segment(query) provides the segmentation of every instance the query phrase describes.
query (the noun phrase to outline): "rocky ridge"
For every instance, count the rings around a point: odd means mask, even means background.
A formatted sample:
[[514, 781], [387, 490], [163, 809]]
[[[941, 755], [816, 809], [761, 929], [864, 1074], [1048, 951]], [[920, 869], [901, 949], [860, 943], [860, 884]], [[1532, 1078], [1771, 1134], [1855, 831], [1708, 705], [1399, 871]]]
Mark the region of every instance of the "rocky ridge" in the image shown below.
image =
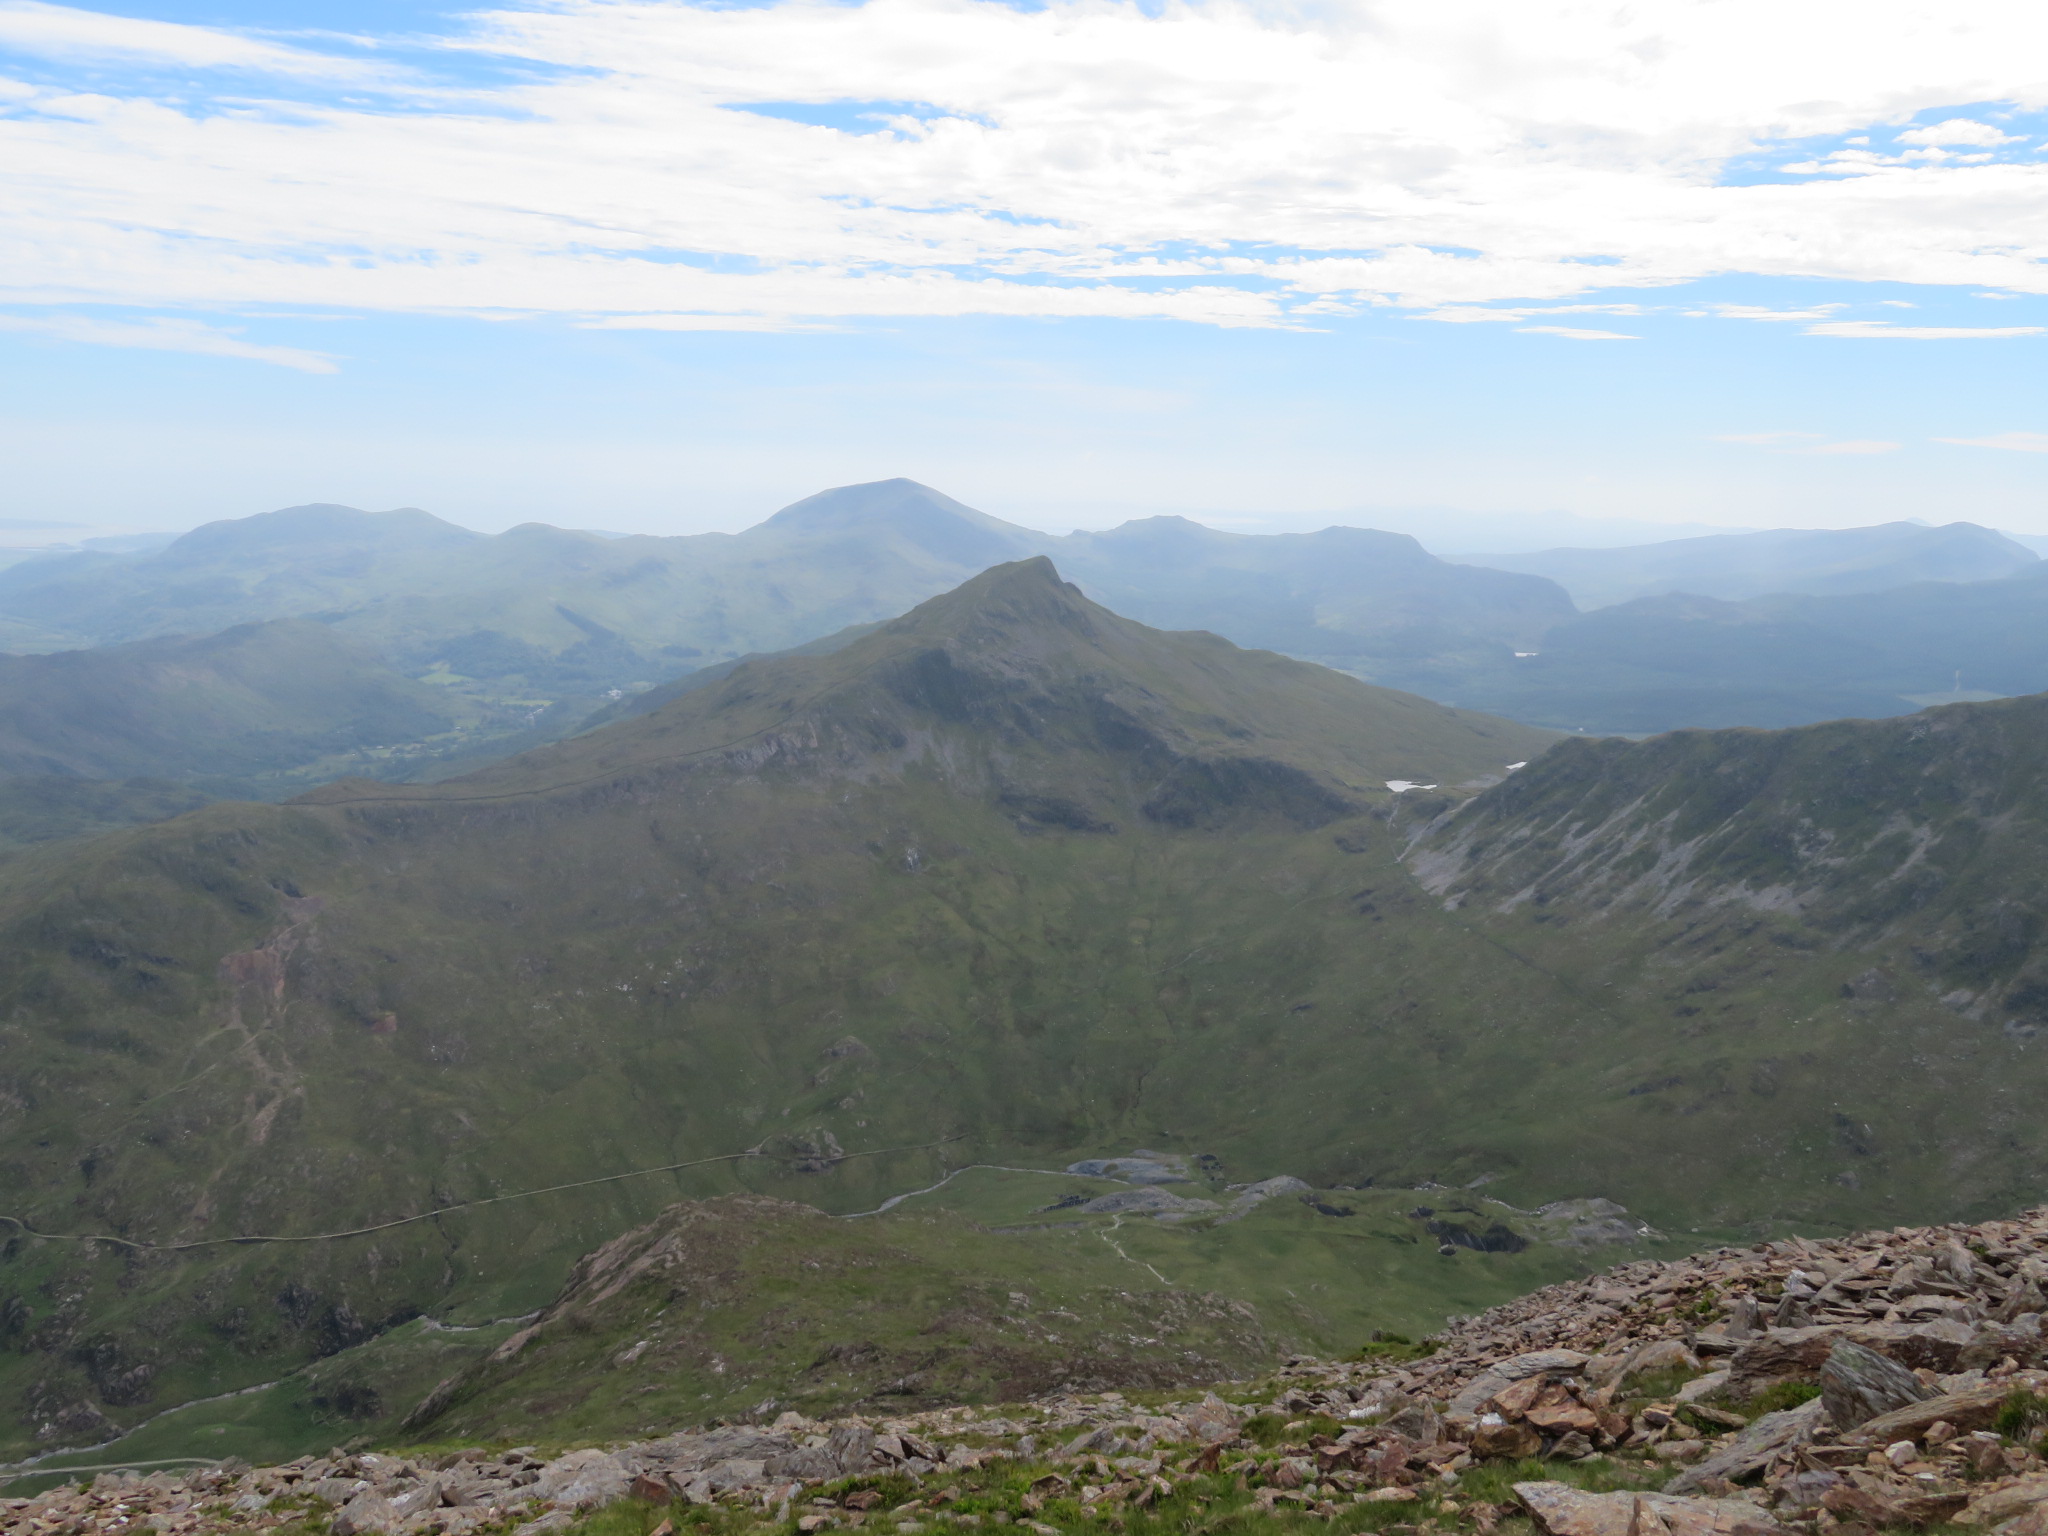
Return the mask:
[[1400, 1340], [1371, 1344], [1351, 1362], [1293, 1359], [1268, 1380], [1183, 1399], [1102, 1393], [986, 1409], [956, 1407], [913, 1416], [728, 1425], [544, 1458], [531, 1447], [422, 1456], [336, 1453], [263, 1470], [230, 1465], [187, 1475], [115, 1473], [0, 1504], [0, 1531], [213, 1533], [297, 1527], [347, 1535], [565, 1530], [590, 1511], [631, 1498], [667, 1508], [667, 1526], [802, 1533], [880, 1523], [897, 1532], [1009, 1523], [1049, 1536], [1184, 1505], [1420, 1535], [1527, 1521], [1545, 1536], [1848, 1536], [1948, 1523], [2008, 1536], [2048, 1536], [2048, 1473], [2037, 1440], [2048, 1419], [2048, 1207], [2014, 1219], [1717, 1249], [1677, 1261], [1632, 1263], [1449, 1323], [1422, 1359]]

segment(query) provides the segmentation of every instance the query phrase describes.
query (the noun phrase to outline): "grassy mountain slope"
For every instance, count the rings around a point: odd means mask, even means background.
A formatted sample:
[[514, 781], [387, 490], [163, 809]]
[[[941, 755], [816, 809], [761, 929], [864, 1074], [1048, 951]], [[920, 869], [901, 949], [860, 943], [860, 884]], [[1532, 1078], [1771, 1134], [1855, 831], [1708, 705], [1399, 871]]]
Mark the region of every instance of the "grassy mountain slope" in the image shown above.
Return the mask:
[[109, 780], [83, 779], [60, 775], [33, 775], [0, 779], [0, 851], [58, 839], [80, 837], [166, 819], [198, 808], [217, 797], [209, 792], [166, 779], [144, 778]]
[[1979, 582], [2023, 573], [2039, 562], [2034, 550], [1992, 530], [1962, 521], [1936, 527], [1900, 522], [1853, 529], [1779, 530], [1710, 536], [1611, 549], [1555, 549], [1527, 553], [1467, 556], [1476, 565], [1548, 577], [1562, 585], [1581, 608], [1590, 609], [1674, 592], [1734, 601], [1782, 593], [1823, 595], [1882, 591], [1926, 581]]
[[[1454, 1083], [1441, 1066], [1464, 1047], [1441, 1024], [1465, 984], [1427, 934], [1407, 934], [1383, 823], [1385, 777], [1476, 778], [1542, 748], [1544, 737], [1202, 636], [1162, 636], [1092, 608], [1041, 563], [996, 572], [831, 656], [754, 663], [658, 712], [441, 786], [340, 786], [293, 806], [223, 805], [74, 850], [29, 850], [0, 872], [2, 1169], [40, 1231], [109, 1231], [154, 1241], [333, 1229], [473, 1198], [767, 1144], [787, 1156], [465, 1213], [347, 1243], [150, 1257], [15, 1241], [1, 1273], [17, 1349], [0, 1367], [25, 1427], [130, 1413], [364, 1337], [421, 1306], [491, 1318], [539, 1303], [572, 1258], [677, 1196], [752, 1187], [845, 1208], [930, 1178], [936, 1152], [835, 1163], [819, 1149], [900, 1147], [967, 1135], [949, 1157], [989, 1150], [1098, 1152], [1104, 1139], [1208, 1137], [1249, 1172], [1298, 1171], [1330, 1183], [1464, 1165], [1475, 1154], [1404, 1135], [1477, 1082], [1507, 1094], [1521, 1071], [1512, 1054]], [[1391, 1042], [1386, 1061], [1346, 1045], [1359, 1032]], [[1496, 1006], [1528, 1005], [1518, 976]]]
[[[1922, 722], [1543, 749], [1548, 737], [1199, 634], [1166, 634], [1114, 617], [1032, 561], [997, 569], [832, 653], [756, 660], [647, 714], [436, 786], [340, 783], [283, 806], [224, 805], [74, 849], [29, 850], [0, 867], [0, 1178], [42, 1232], [110, 1232], [153, 1242], [336, 1231], [513, 1193], [757, 1148], [755, 1157], [476, 1207], [339, 1241], [170, 1253], [12, 1239], [0, 1253], [0, 1384], [22, 1437], [130, 1415], [352, 1345], [420, 1311], [475, 1322], [541, 1306], [576, 1257], [680, 1198], [751, 1192], [852, 1212], [970, 1161], [1041, 1166], [1137, 1145], [1215, 1156], [1235, 1182], [1289, 1172], [1322, 1189], [1471, 1183], [1514, 1203], [1606, 1194], [1676, 1234], [1779, 1217], [1848, 1227], [2014, 1203], [2042, 1170], [2038, 1052], [1953, 1006], [1905, 984], [1913, 952], [1976, 943], [1908, 903], [1890, 928], [1830, 928], [1823, 906], [1718, 897], [1757, 851], [1702, 869], [1699, 911], [1601, 896], [1570, 870], [1548, 902], [1442, 901], [1521, 856], [1519, 805], [1572, 849], [1618, 838], [1570, 805], [1681, 776], [1696, 818], [1758, 813], [1799, 786], [1896, 862], [1911, 853], [1914, 806], [1960, 797], [1943, 836], [1984, 838], [2040, 758], [2023, 734], [1920, 760]], [[1995, 936], [2030, 901], [2031, 865], [1960, 863], [1954, 897]], [[1398, 860], [1445, 802], [1389, 794], [1387, 778], [1480, 783], [1536, 758], [1427, 836], [1427, 889]], [[2022, 912], [2004, 951], [2019, 978], [2034, 934]], [[1824, 743], [1863, 730], [1884, 750], [1830, 758]], [[1495, 855], [1456, 839], [1498, 825]], [[1799, 810], [1773, 836], [1801, 848]], [[1654, 867], [1654, 846], [1612, 855]]]
[[1785, 1216], [1811, 1219], [1832, 1208], [1978, 1210], [2036, 1199], [2048, 1162], [2036, 1108], [2048, 1078], [2038, 1040], [2048, 1028], [2048, 915], [2036, 876], [2048, 854], [2042, 764], [2048, 745], [2048, 697], [1937, 709], [1905, 720], [1839, 722], [1787, 732], [1681, 732], [1640, 743], [1571, 741], [1436, 824], [1410, 857], [1423, 882], [1493, 941], [1573, 980], [1616, 1025], [1616, 1049], [1592, 1096], [1636, 1105], [1647, 1136], [1663, 1123], [1717, 1128], [1731, 1146], [1722, 1170], [1699, 1176], [1705, 1217], [1741, 1206], [1740, 1185], [1719, 1182], [1737, 1166], [1778, 1184]]
[[[1667, 1243], [1575, 1250], [1534, 1242], [1519, 1251], [1439, 1254], [1409, 1191], [1347, 1191], [1267, 1200], [1239, 1219], [1172, 1223], [1079, 1214], [1057, 1202], [1116, 1190], [1098, 1180], [977, 1169], [947, 1188], [963, 1193], [951, 1208], [932, 1200], [863, 1220], [835, 1220], [811, 1207], [759, 1197], [683, 1203], [585, 1257], [528, 1333], [442, 1387], [405, 1428], [414, 1437], [471, 1439], [628, 1435], [652, 1426], [794, 1409], [813, 1415], [1012, 1400], [1059, 1391], [1172, 1387], [1265, 1370], [1288, 1352], [1347, 1355], [1379, 1329], [1420, 1337], [1446, 1318]], [[1197, 1185], [1174, 1187], [1182, 1197], [1213, 1194]], [[1489, 1204], [1487, 1214], [1533, 1225]]]
[[399, 675], [319, 623], [286, 620], [235, 627], [217, 635], [175, 638], [46, 655], [0, 656], [0, 775], [110, 779], [149, 776], [234, 781], [365, 760], [366, 752], [450, 733], [477, 722], [480, 712], [474, 703]]

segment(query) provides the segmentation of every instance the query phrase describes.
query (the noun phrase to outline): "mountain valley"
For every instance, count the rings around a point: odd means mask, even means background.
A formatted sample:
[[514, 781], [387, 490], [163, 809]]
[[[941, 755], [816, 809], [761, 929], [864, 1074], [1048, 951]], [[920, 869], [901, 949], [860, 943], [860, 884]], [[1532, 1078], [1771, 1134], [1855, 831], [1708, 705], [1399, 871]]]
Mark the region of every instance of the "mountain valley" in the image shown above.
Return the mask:
[[[1037, 558], [999, 568], [834, 648], [749, 661], [596, 730], [433, 785], [340, 781], [282, 805], [216, 804], [156, 826], [22, 852], [0, 864], [0, 1159], [24, 1229], [0, 1250], [1, 1384], [16, 1449], [92, 1442], [174, 1404], [348, 1356], [420, 1318], [480, 1325], [541, 1307], [578, 1258], [682, 1199], [753, 1195], [851, 1214], [973, 1163], [1046, 1169], [1134, 1144], [1202, 1163], [1213, 1189], [1291, 1175], [1313, 1196], [1221, 1230], [1215, 1291], [1254, 1308], [1254, 1331], [1190, 1347], [1212, 1372], [1285, 1340], [1428, 1322], [1431, 1250], [1406, 1216], [1417, 1187], [1482, 1185], [1512, 1232], [1522, 1210], [1572, 1196], [1616, 1200], [1679, 1244], [1791, 1225], [1810, 1231], [2015, 1207], [2038, 1185], [2048, 1144], [2034, 1121], [2032, 835], [1985, 837], [2031, 817], [2038, 699], [1780, 732], [1683, 733], [1644, 743], [1565, 740], [1200, 634], [1156, 632], [1102, 610]], [[1279, 1212], [1386, 1268], [1365, 1312], [1293, 1318], [1250, 1256]], [[1185, 1235], [1154, 1213], [1109, 1214], [1129, 1259], [1080, 1232], [1076, 1297], [1138, 1259], [1159, 1269], [1218, 1218], [1198, 1209]], [[1027, 1211], [968, 1208], [921, 1262], [964, 1277], [1001, 1272], [983, 1231], [1033, 1222]], [[1526, 1288], [1530, 1254], [1473, 1250], [1477, 1304]]]

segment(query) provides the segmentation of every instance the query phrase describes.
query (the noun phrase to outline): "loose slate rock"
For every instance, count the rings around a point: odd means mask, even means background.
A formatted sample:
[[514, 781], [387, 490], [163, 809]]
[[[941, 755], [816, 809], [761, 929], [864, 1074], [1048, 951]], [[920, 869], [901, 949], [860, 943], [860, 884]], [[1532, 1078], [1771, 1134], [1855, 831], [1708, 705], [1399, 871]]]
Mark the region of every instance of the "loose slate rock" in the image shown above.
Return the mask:
[[1780, 1452], [1809, 1441], [1823, 1414], [1822, 1401], [1815, 1399], [1785, 1411], [1763, 1415], [1707, 1459], [1681, 1473], [1665, 1486], [1668, 1494], [1681, 1494], [1702, 1486], [1709, 1477], [1734, 1482], [1758, 1472]]
[[1992, 1383], [1959, 1393], [1932, 1396], [1866, 1421], [1855, 1429], [1852, 1439], [1857, 1443], [1883, 1446], [1907, 1439], [1920, 1439], [1936, 1422], [1945, 1422], [1964, 1432], [1990, 1427], [2011, 1390], [2008, 1383]]
[[1653, 1493], [1589, 1493], [1556, 1481], [1515, 1483], [1514, 1492], [1547, 1536], [1682, 1536], [1790, 1536], [1790, 1532], [1755, 1505], [1743, 1499], [1685, 1498]]
[[1847, 1338], [1836, 1339], [1818, 1377], [1828, 1419], [1838, 1431], [1847, 1431], [1887, 1413], [1923, 1401], [1934, 1395], [1914, 1374], [1891, 1359]]

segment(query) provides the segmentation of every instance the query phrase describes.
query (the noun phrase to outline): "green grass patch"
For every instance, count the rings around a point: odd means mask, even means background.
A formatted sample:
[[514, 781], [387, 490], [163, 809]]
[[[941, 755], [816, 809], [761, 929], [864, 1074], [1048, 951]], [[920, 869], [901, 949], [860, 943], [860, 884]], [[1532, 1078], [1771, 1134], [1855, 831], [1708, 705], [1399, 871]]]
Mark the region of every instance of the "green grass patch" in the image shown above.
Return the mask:
[[1787, 1380], [1774, 1383], [1758, 1392], [1748, 1400], [1747, 1406], [1755, 1416], [1791, 1409], [1821, 1396], [1821, 1389], [1817, 1382]]

